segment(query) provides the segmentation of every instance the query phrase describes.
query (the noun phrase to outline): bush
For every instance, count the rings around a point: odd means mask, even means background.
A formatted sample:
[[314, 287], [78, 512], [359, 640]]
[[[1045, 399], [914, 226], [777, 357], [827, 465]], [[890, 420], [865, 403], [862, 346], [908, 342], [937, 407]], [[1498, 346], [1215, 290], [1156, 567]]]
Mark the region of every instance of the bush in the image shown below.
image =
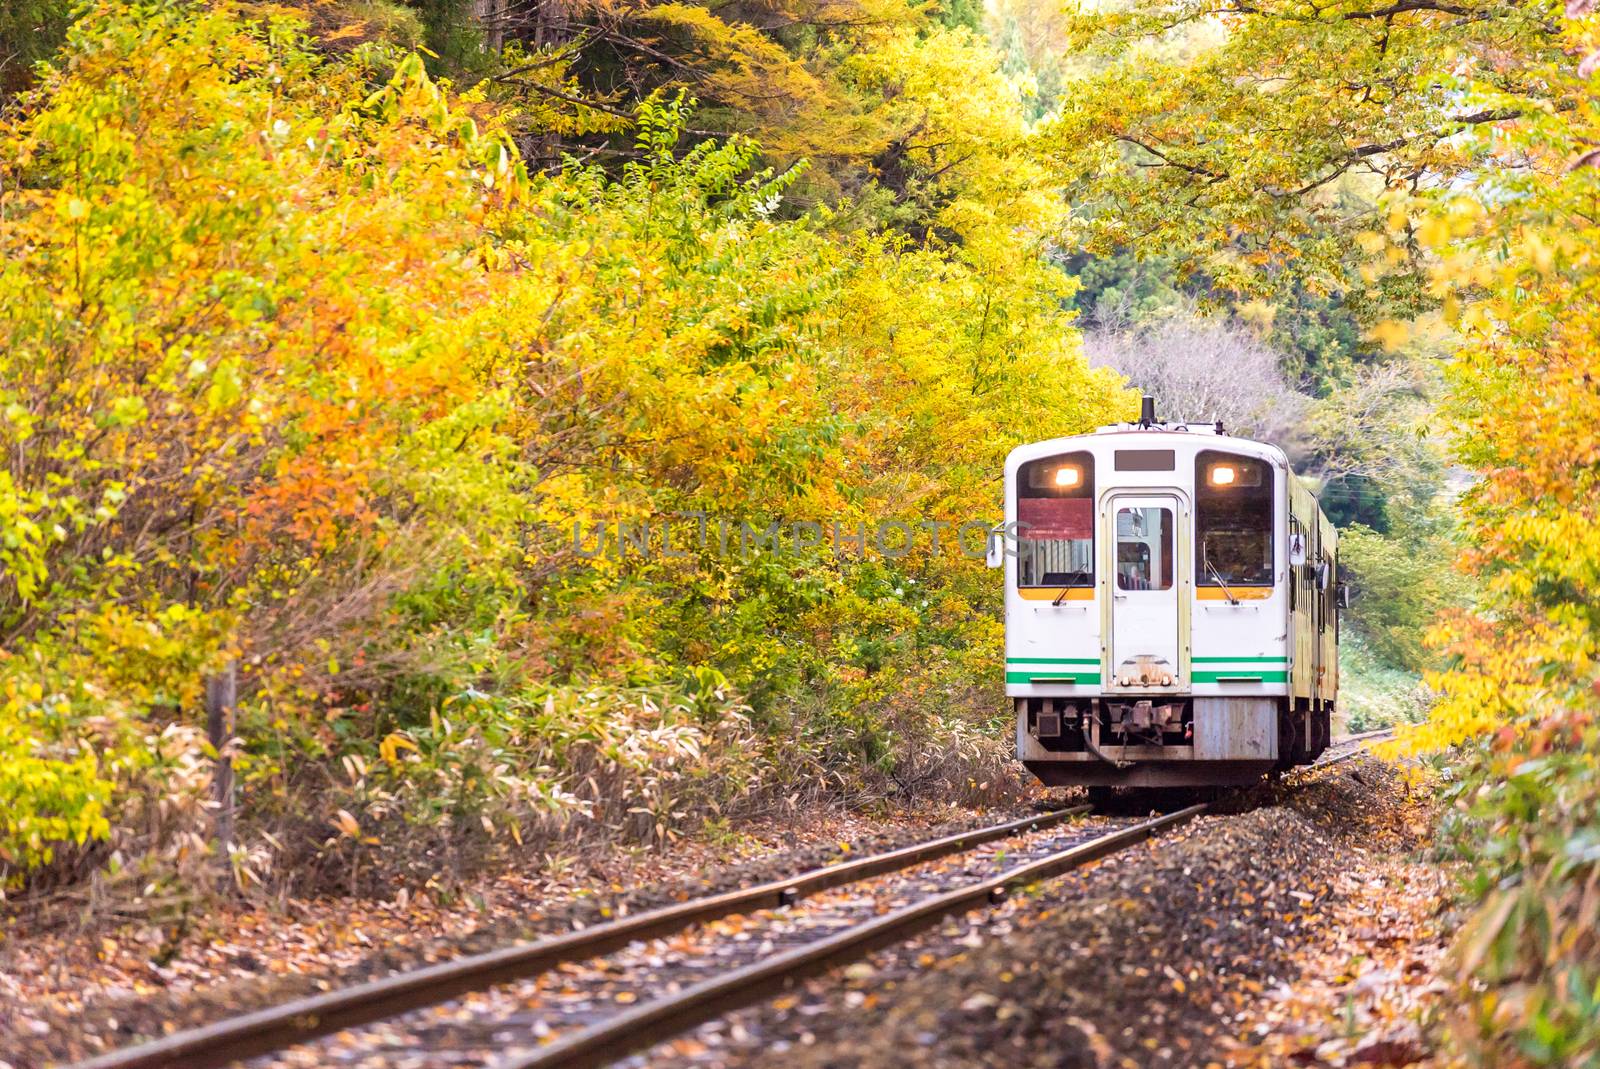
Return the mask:
[[1434, 656], [1424, 647], [1427, 630], [1441, 613], [1468, 603], [1470, 587], [1466, 578], [1454, 566], [1455, 550], [1448, 538], [1411, 524], [1399, 526], [1391, 535], [1382, 535], [1357, 523], [1340, 533], [1339, 562], [1352, 588], [1352, 605], [1345, 619], [1363, 635], [1372, 653], [1386, 663], [1415, 674], [1434, 664]]
[[[619, 836], [657, 844], [710, 815], [805, 801], [1001, 791], [1003, 735], [987, 743], [998, 702], [995, 630], [980, 563], [951, 554], [868, 561], [820, 547], [797, 553], [584, 554], [570, 531], [699, 515], [762, 529], [772, 521], [968, 520], [993, 514], [993, 472], [1015, 441], [1081, 430], [1129, 412], [1131, 395], [1083, 362], [1062, 301], [1071, 283], [1043, 257], [1062, 210], [1033, 169], [1008, 156], [963, 186], [942, 178], [927, 241], [837, 227], [831, 211], [779, 212], [802, 166], [775, 175], [746, 138], [682, 144], [690, 101], [656, 96], [639, 107], [629, 162], [530, 175], [497, 107], [431, 80], [420, 59], [375, 40], [345, 51], [311, 45], [302, 23], [274, 6], [253, 22], [224, 6], [102, 0], [69, 33], [66, 55], [5, 127], [0, 196], [0, 411], [0, 638], [8, 687], [0, 721], [14, 810], [0, 830], [11, 885], [151, 865], [164, 880], [207, 857], [200, 688], [208, 672], [238, 666], [239, 878], [355, 887], [379, 871], [445, 879], [522, 840]], [[929, 98], [928, 137], [989, 150], [1023, 140], [1010, 88], [966, 34], [898, 34], [853, 68], [862, 88]], [[939, 91], [956, 74], [969, 92], [948, 100]]]
[[1339, 703], [1349, 731], [1355, 734], [1401, 723], [1416, 723], [1424, 720], [1433, 699], [1420, 674], [1400, 668], [1375, 655], [1364, 635], [1356, 629], [1347, 629], [1341, 637], [1339, 656]]

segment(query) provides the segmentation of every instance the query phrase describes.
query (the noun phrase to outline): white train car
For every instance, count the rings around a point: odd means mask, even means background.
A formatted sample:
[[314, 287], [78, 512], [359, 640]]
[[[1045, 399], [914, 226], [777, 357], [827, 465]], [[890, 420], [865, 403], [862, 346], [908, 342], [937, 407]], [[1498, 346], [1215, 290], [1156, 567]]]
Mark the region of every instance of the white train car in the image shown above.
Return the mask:
[[1247, 784], [1271, 771], [1311, 762], [1328, 745], [1338, 689], [1338, 564], [1336, 531], [1277, 447], [1227, 435], [1219, 424], [1157, 423], [1148, 397], [1140, 422], [1018, 447], [1005, 465], [1005, 527], [991, 543], [989, 564], [1005, 568], [1006, 690], [1016, 710], [1017, 751], [1024, 765], [1046, 784], [1145, 787]]

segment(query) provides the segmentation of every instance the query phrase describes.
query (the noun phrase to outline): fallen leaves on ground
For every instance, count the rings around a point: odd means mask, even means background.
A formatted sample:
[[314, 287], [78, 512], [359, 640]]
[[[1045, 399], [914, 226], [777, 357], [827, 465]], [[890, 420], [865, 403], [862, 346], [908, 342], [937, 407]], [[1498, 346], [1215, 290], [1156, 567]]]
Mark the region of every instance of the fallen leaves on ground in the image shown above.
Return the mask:
[[[1347, 866], [1332, 880], [1323, 925], [1296, 955], [1297, 977], [1268, 991], [1241, 1016], [1238, 1038], [1224, 1045], [1225, 1064], [1232, 1069], [1295, 1066], [1328, 1069], [1359, 1066], [1440, 1069], [1458, 1064], [1433, 1049], [1427, 1028], [1450, 989], [1438, 975], [1450, 937], [1449, 868], [1419, 857], [1415, 850], [1388, 851], [1351, 848]], [[1424, 838], [1429, 815], [1413, 800], [1401, 817], [1418, 840]]]
[[19, 908], [8, 917], [0, 955], [0, 999], [10, 1010], [0, 1012], [0, 1050], [13, 1069], [28, 1069], [77, 1058], [247, 1009], [365, 980], [400, 968], [482, 950], [545, 932], [584, 926], [613, 916], [826, 864], [847, 856], [888, 849], [943, 832], [999, 822], [1021, 812], [986, 812], [946, 806], [927, 806], [874, 815], [824, 812], [743, 825], [738, 836], [683, 840], [666, 852], [616, 848], [556, 864], [548, 857], [528, 858], [528, 869], [488, 875], [442, 902], [423, 894], [402, 891], [387, 901], [344, 899], [292, 900], [275, 905], [220, 908], [165, 925], [142, 923], [85, 930], [32, 930], [33, 915]]
[[[1328, 967], [1330, 979], [1348, 964], [1348, 948], [1339, 951], [1352, 912], [1370, 908], [1352, 898], [1349, 880], [1424, 847], [1429, 818], [1424, 794], [1411, 792], [1403, 772], [1368, 759], [1280, 790], [1265, 788], [1185, 827], [1017, 896], [1003, 906], [951, 919], [929, 933], [871, 956], [869, 970], [842, 970], [806, 983], [783, 1004], [753, 1008], [701, 1027], [683, 1043], [659, 1046], [645, 1057], [653, 1069], [752, 1067], [765, 1069], [872, 1069], [889, 1064], [914, 1069], [1152, 1069], [1161, 1065], [1215, 1069], [1296, 1063], [1258, 1048], [1274, 1025], [1319, 1028], [1338, 1007], [1306, 1004], [1268, 1024], [1264, 1016], [1305, 977]], [[1381, 1030], [1381, 1013], [1407, 1021], [1411, 1005], [1387, 1002], [1359, 1022], [1373, 1044], [1361, 1057], [1401, 1057], [1406, 1034]], [[1368, 926], [1387, 918], [1362, 915]]]

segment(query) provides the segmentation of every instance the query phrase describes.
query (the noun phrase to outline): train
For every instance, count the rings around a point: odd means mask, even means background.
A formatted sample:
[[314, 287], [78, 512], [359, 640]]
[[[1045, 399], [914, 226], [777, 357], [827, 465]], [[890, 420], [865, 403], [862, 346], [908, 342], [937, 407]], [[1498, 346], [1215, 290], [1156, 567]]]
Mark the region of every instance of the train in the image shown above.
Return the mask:
[[1005, 585], [1005, 687], [1015, 711], [1016, 756], [1047, 786], [1082, 785], [1100, 797], [1117, 788], [1218, 787], [1249, 785], [1270, 774], [1313, 762], [1329, 744], [1338, 703], [1339, 608], [1347, 601], [1339, 569], [1337, 531], [1279, 447], [1228, 434], [1221, 423], [1157, 422], [1153, 398], [1143, 398], [1139, 421], [1018, 446], [1005, 461], [1005, 515], [989, 543], [989, 565], [1003, 569]]

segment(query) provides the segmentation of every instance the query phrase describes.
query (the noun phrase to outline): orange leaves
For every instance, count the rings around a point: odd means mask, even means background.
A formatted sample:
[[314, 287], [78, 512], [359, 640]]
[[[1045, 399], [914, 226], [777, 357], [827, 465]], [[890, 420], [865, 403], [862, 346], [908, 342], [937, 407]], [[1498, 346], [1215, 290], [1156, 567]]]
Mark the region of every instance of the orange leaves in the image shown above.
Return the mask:
[[335, 828], [347, 837], [354, 838], [359, 838], [361, 834], [360, 825], [352, 815], [346, 810], [340, 808], [332, 822]]
[[[69, 57], [45, 82], [28, 112], [0, 126], [6, 180], [0, 183], [0, 414], [0, 632], [28, 671], [73, 678], [67, 705], [51, 711], [64, 737], [104, 737], [102, 780], [88, 776], [91, 799], [144, 773], [137, 757], [148, 716], [191, 716], [200, 672], [221, 649], [245, 659], [245, 689], [281, 724], [302, 709], [321, 709], [324, 688], [350, 654], [437, 545], [494, 509], [458, 507], [455, 476], [472, 472], [478, 453], [460, 454], [495, 418], [483, 410], [455, 423], [463, 406], [484, 401], [474, 374], [471, 321], [514, 265], [484, 261], [485, 221], [529, 196], [522, 162], [492, 116], [468, 117], [411, 59], [374, 95], [364, 67], [326, 62], [283, 25], [245, 24], [224, 8], [99, 6], [74, 30]], [[60, 745], [0, 699], [0, 752], [17, 758]], [[106, 834], [99, 815], [68, 830]], [[60, 784], [84, 770], [44, 766]], [[204, 627], [170, 615], [196, 613]]]
[[[484, 266], [472, 260], [485, 210], [500, 210], [527, 192], [522, 164], [498, 127], [459, 114], [412, 56], [377, 94], [362, 90], [359, 70], [328, 65], [221, 13], [169, 13], [142, 22], [106, 7], [79, 28], [72, 67], [46, 84], [40, 105], [8, 138], [45, 149], [13, 166], [57, 168], [70, 179], [49, 202], [33, 191], [31, 169], [5, 184], [12, 250], [26, 242], [30, 255], [8, 257], [0, 285], [11, 313], [0, 333], [4, 379], [25, 391], [10, 406], [47, 416], [25, 424], [63, 499], [94, 497], [109, 478], [128, 488], [112, 513], [99, 517], [100, 537], [176, 571], [224, 566], [237, 586], [250, 588], [250, 549], [288, 537], [310, 555], [334, 553], [347, 529], [372, 530], [397, 508], [392, 458], [414, 428], [446, 415], [471, 394], [459, 335], [450, 326], [483, 298]], [[208, 536], [193, 540], [159, 514], [183, 513]], [[60, 292], [70, 295], [77, 336], [61, 331]], [[233, 545], [217, 521], [244, 517]], [[134, 72], [172, 71], [160, 86]], [[219, 49], [233, 58], [228, 72], [213, 63]]]
[[240, 533], [247, 543], [270, 544], [278, 535], [294, 540], [310, 552], [335, 550], [341, 535], [352, 535], [373, 529], [380, 518], [369, 502], [372, 462], [304, 455], [288, 458], [256, 492], [245, 499], [240, 513], [249, 521]]
[[[1600, 372], [1600, 304], [1594, 297], [1595, 232], [1585, 210], [1599, 178], [1591, 171], [1556, 179], [1554, 170], [1538, 168], [1500, 174], [1494, 194], [1458, 193], [1438, 205], [1416, 231], [1438, 259], [1432, 290], [1452, 301], [1463, 341], [1452, 367], [1447, 414], [1455, 420], [1459, 453], [1482, 474], [1464, 501], [1471, 539], [1462, 564], [1485, 577], [1484, 617], [1450, 621], [1435, 636], [1457, 666], [1437, 680], [1445, 696], [1430, 726], [1414, 733], [1417, 744], [1450, 745], [1476, 735], [1493, 735], [1497, 749], [1542, 755], [1571, 736], [1544, 723], [1548, 709], [1559, 708], [1563, 717], [1585, 717], [1587, 671], [1597, 655], [1595, 605], [1600, 595], [1600, 487], [1594, 473], [1600, 454], [1600, 391], [1594, 387]], [[1563, 144], [1592, 140], [1589, 111], [1553, 108], [1525, 116], [1493, 140], [1507, 158], [1556, 160]], [[1555, 98], [1585, 91], [1565, 76], [1551, 70], [1550, 94]]]

